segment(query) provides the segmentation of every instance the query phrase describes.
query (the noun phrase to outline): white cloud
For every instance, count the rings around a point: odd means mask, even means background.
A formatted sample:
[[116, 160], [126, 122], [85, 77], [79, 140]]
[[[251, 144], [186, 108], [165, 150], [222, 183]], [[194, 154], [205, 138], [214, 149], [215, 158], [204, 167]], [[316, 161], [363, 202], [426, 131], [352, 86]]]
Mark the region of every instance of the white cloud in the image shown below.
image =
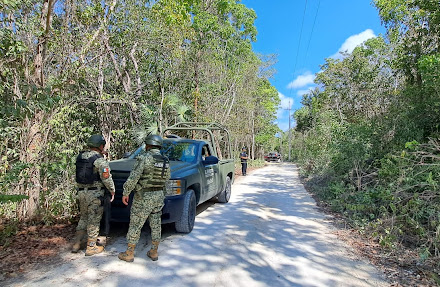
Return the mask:
[[279, 92], [278, 91], [278, 95], [281, 101], [280, 105], [280, 109], [287, 109], [292, 108], [292, 107], [294, 103], [294, 99], [286, 96]]
[[312, 88], [307, 88], [309, 89], [298, 90], [297, 92], [297, 96], [301, 97], [305, 94], [308, 94], [311, 90], [312, 92]]
[[287, 120], [286, 122], [284, 122], [278, 123], [278, 127], [283, 131], [284, 131], [284, 132], [289, 130], [289, 125]]
[[314, 83], [315, 75], [308, 71], [301, 75], [300, 75], [294, 80], [288, 84], [287, 88], [290, 89], [295, 89], [305, 87], [309, 85]]
[[340, 59], [342, 58], [340, 52], [344, 52], [351, 53], [354, 49], [356, 47], [363, 43], [367, 40], [372, 38], [377, 37], [374, 33], [374, 31], [370, 29], [368, 29], [358, 34], [354, 35], [353, 35], [346, 39], [345, 41], [339, 49], [338, 52], [331, 56], [331, 58]]

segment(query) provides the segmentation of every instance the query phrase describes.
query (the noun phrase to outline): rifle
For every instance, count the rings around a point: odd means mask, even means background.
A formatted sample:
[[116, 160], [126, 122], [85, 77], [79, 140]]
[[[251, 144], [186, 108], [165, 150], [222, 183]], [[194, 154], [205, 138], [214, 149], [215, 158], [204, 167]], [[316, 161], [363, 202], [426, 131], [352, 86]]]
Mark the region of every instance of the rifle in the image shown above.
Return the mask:
[[111, 209], [111, 194], [106, 188], [105, 191], [104, 196], [103, 196], [100, 198], [101, 202], [101, 207], [102, 205], [104, 210], [103, 214], [104, 232], [105, 236], [108, 237], [110, 229]]

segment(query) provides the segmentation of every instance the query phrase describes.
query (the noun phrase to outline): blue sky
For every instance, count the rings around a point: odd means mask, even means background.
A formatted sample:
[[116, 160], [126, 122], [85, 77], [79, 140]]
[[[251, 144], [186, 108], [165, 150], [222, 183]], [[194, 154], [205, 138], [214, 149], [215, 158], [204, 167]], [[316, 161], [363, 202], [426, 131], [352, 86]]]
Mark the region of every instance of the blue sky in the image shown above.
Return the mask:
[[[247, 7], [255, 10], [257, 17], [255, 24], [258, 31], [257, 40], [253, 45], [254, 51], [261, 54], [276, 54], [278, 62], [275, 66], [277, 72], [270, 81], [277, 89], [282, 102], [278, 112], [277, 124], [284, 131], [288, 130], [289, 123], [288, 116], [289, 101], [291, 109], [291, 114], [301, 106], [301, 96], [309, 89], [314, 87], [313, 80], [316, 73], [320, 71], [320, 65], [325, 64], [325, 58], [337, 57], [339, 51], [352, 51], [354, 47], [360, 44], [369, 38], [385, 33], [385, 29], [381, 24], [376, 8], [371, 4], [371, 0], [313, 0], [241, 0]], [[291, 126], [295, 125], [292, 119]]]

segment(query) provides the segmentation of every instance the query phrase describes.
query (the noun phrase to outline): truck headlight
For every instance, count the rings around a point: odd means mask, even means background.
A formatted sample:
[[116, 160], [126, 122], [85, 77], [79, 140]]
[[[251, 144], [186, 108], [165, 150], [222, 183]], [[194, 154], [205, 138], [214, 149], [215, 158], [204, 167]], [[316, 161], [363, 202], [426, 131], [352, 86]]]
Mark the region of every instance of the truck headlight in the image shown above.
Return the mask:
[[184, 180], [168, 180], [166, 183], [166, 196], [170, 196], [179, 195], [183, 193], [183, 191], [185, 184]]

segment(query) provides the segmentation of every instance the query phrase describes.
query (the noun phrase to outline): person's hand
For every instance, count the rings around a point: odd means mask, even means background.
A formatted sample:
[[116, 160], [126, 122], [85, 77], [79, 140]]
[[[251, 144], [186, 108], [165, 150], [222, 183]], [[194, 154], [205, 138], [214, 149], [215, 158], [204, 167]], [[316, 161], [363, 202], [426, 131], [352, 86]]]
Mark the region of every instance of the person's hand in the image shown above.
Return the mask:
[[128, 205], [129, 197], [130, 196], [123, 196], [122, 199], [122, 201], [124, 205]]
[[111, 194], [111, 202], [113, 202], [115, 194], [114, 192], [112, 193]]

